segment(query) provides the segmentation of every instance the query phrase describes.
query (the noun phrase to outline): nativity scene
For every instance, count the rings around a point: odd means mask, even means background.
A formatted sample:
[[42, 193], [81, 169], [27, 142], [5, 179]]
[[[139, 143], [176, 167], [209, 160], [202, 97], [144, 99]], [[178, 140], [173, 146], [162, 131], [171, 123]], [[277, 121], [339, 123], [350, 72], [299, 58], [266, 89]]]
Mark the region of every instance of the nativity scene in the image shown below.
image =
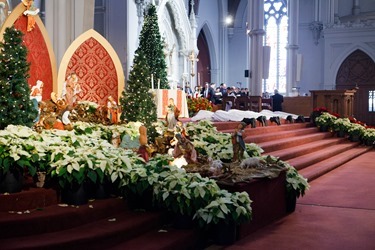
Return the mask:
[[[303, 212], [304, 206], [299, 201], [309, 198], [310, 182], [354, 159], [354, 155], [371, 154], [375, 145], [375, 127], [355, 118], [355, 98], [359, 88], [311, 91], [312, 96], [295, 95], [299, 82], [296, 75], [280, 81], [264, 72], [268, 69], [262, 58], [251, 57], [251, 62], [261, 67], [247, 72], [245, 88], [240, 81], [228, 88], [224, 82], [232, 77], [220, 78], [220, 69], [213, 69], [214, 63], [227, 65], [209, 54], [209, 46], [216, 47], [208, 25], [201, 27], [203, 33], [197, 32], [196, 10], [208, 7], [201, 1], [131, 1], [124, 4], [137, 10], [132, 17], [138, 24], [139, 31], [127, 30], [138, 34], [132, 43], [117, 44], [93, 25], [75, 36], [62, 50], [58, 39], [51, 42], [47, 28], [51, 21], [51, 12], [59, 11], [57, 5], [43, 1], [24, 0], [20, 1], [0, 1], [0, 130], [0, 228], [13, 228], [13, 220], [19, 220], [24, 230], [2, 230], [0, 240], [1, 249], [43, 248], [70, 248], [133, 249], [135, 244], [139, 248], [201, 249], [238, 244], [266, 226]], [[247, 35], [254, 43], [249, 52], [259, 55], [264, 46], [257, 42], [262, 37], [246, 22]], [[238, 24], [227, 23], [223, 35], [226, 39], [219, 46], [228, 50]], [[106, 11], [105, 7], [77, 3], [73, 6], [87, 11], [94, 6], [96, 11]], [[267, 95], [272, 87], [279, 88], [283, 98]], [[241, 0], [227, 5], [239, 8], [251, 4]], [[277, 12], [286, 13], [286, 1], [277, 1], [281, 6]], [[334, 164], [324, 164], [336, 154], [341, 160]], [[252, 7], [274, 6], [273, 2], [265, 1]], [[296, 67], [297, 61], [288, 61], [286, 65]], [[291, 57], [298, 58], [294, 50], [289, 52]], [[35, 228], [34, 216], [41, 226]], [[125, 56], [118, 51], [125, 46]], [[215, 77], [224, 83], [214, 84]], [[129, 236], [129, 227], [136, 236]], [[82, 228], [86, 230], [87, 236], [81, 234]], [[41, 240], [47, 234], [51, 240]], [[64, 3], [64, 10], [71, 9]]]

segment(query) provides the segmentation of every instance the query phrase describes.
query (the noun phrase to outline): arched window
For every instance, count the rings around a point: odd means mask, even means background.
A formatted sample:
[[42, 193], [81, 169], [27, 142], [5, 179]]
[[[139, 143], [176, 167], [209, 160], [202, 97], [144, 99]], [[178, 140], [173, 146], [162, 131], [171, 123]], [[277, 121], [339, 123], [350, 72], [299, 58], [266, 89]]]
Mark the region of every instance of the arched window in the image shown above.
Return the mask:
[[273, 93], [276, 88], [282, 93], [286, 93], [286, 65], [287, 53], [286, 49], [288, 36], [288, 27], [287, 4], [287, 0], [264, 0], [264, 25], [266, 33], [264, 41], [264, 46], [270, 46], [271, 50], [269, 70], [269, 78], [263, 80], [263, 92]]

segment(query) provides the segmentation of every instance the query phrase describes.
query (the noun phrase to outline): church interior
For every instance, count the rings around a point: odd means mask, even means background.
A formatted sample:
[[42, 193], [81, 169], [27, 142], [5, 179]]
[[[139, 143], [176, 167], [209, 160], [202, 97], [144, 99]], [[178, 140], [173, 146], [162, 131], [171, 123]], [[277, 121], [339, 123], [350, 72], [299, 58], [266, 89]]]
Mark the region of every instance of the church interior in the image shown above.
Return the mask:
[[0, 249], [256, 249], [375, 249], [375, 196], [373, 191], [375, 146], [375, 1], [370, 0], [49, 0], [0, 0], [0, 173]]

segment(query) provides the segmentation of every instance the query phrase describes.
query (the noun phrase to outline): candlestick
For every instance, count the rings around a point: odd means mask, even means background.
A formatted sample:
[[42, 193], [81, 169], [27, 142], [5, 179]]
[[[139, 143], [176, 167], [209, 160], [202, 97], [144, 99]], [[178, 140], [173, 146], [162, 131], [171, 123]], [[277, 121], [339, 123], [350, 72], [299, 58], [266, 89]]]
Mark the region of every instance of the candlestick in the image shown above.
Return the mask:
[[154, 81], [153, 74], [151, 74], [151, 83], [152, 91], [154, 88]]

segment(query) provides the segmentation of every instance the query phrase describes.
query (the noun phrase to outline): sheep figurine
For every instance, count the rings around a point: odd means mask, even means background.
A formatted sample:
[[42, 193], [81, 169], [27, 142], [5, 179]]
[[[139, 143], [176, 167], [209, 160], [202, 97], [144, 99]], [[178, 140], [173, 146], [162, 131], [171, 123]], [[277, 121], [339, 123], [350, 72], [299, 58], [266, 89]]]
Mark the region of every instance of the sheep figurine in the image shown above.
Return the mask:
[[245, 169], [248, 168], [261, 168], [265, 167], [263, 165], [264, 162], [258, 158], [248, 158], [244, 160], [243, 160], [240, 165], [240, 167]]
[[209, 166], [209, 170], [214, 176], [217, 175], [221, 174], [222, 168], [223, 168], [223, 164], [221, 160], [212, 160], [212, 158], [209, 158], [208, 160]]

